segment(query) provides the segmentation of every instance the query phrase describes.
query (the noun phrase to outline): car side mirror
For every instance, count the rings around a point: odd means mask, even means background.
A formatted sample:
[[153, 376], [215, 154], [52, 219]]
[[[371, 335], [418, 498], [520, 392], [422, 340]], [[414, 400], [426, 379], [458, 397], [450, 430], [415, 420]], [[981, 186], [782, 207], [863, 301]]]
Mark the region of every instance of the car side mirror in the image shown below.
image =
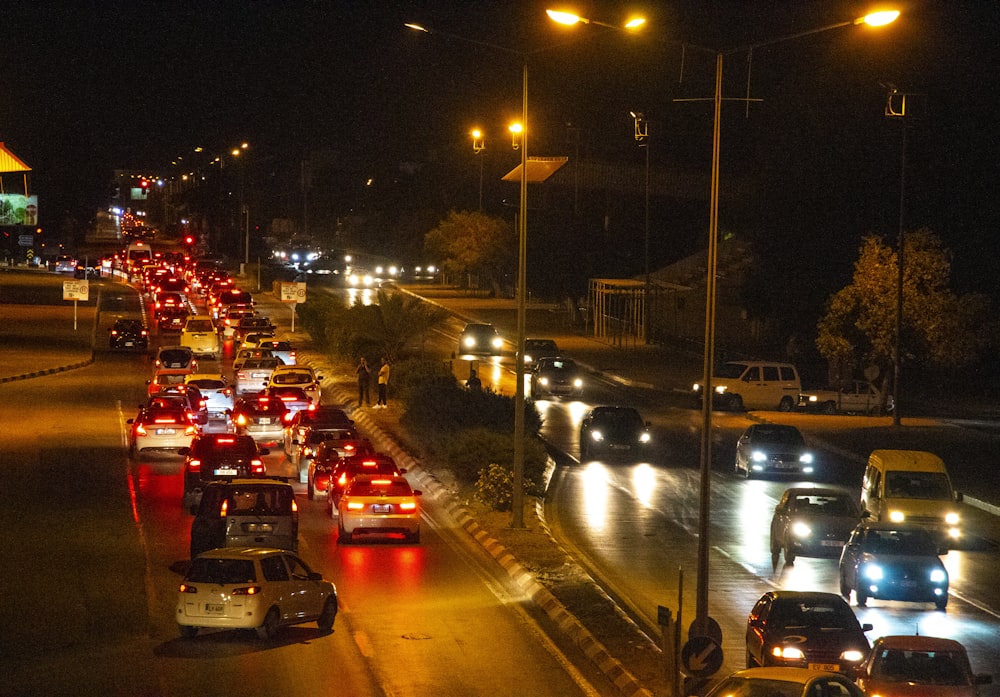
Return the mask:
[[419, 497], [423, 495], [423, 492], [420, 490], [413, 490], [414, 495]]
[[408, 470], [405, 468], [399, 468], [399, 470], [400, 474], [404, 474], [407, 473]]
[[865, 623], [861, 625], [861, 628], [863, 632], [867, 632], [872, 631], [874, 627], [872, 623]]
[[317, 572], [310, 572], [308, 575], [308, 580], [313, 581], [322, 581], [323, 577], [321, 573]]
[[128, 424], [133, 424], [135, 420], [133, 418], [129, 418], [126, 422]]

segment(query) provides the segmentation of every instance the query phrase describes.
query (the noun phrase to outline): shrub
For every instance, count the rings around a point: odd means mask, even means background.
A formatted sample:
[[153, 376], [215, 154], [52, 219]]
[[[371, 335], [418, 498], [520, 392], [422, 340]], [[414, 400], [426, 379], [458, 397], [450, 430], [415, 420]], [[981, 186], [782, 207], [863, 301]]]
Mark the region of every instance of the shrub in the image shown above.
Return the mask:
[[[437, 455], [440, 462], [449, 468], [456, 478], [465, 484], [474, 484], [480, 475], [480, 471], [491, 464], [498, 463], [509, 471], [513, 469], [514, 451], [513, 433], [498, 433], [490, 429], [482, 428], [473, 428], [455, 432], [451, 438], [437, 442]], [[535, 438], [526, 438], [524, 452], [524, 477], [526, 488], [530, 493], [537, 495], [544, 493], [541, 488], [548, 457], [543, 444]]]
[[480, 470], [479, 476], [475, 484], [475, 498], [497, 511], [511, 511], [513, 501], [513, 473], [495, 462]]

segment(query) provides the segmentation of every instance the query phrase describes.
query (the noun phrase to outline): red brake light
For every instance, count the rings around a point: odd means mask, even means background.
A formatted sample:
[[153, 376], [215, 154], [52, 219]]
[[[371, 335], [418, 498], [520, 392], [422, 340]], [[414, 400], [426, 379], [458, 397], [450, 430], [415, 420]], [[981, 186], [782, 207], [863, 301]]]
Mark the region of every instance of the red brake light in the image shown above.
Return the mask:
[[172, 417], [162, 417], [154, 419], [154, 423], [161, 424], [173, 423], [177, 423], [176, 419]]
[[251, 460], [251, 467], [254, 474], [266, 474], [266, 469], [262, 461], [258, 459]]
[[284, 415], [282, 420], [287, 424], [292, 422], [290, 421], [292, 421], [294, 417], [294, 413], [290, 412], [289, 412]]
[[137, 423], [135, 427], [135, 431], [136, 435], [143, 436], [147, 435], [147, 432], [142, 423]]
[[234, 589], [231, 592], [232, 595], [255, 595], [260, 593], [262, 589], [258, 586], [251, 586], [247, 587]]
[[338, 479], [338, 484], [342, 487], [346, 485], [347, 481], [346, 473], [342, 473], [340, 477]]
[[200, 471], [201, 463], [200, 459], [190, 459], [187, 464], [188, 470], [195, 472]]
[[220, 512], [220, 517], [223, 518], [227, 517], [228, 503], [228, 498], [227, 500], [223, 500], [221, 505]]
[[182, 583], [179, 588], [180, 593], [197, 593], [197, 587]]
[[362, 462], [362, 466], [365, 467], [376, 467], [378, 463], [374, 460], [366, 460]]
[[311, 401], [307, 408], [308, 411], [315, 411], [316, 407], [317, 406], [313, 403]]
[[407, 500], [399, 504], [399, 508], [403, 511], [414, 511], [416, 508], [416, 502]]
[[247, 420], [245, 415], [243, 414], [239, 414], [236, 420], [237, 425], [241, 426], [245, 426], [247, 424]]
[[235, 438], [229, 437], [219, 437], [216, 442], [222, 444], [230, 444], [235, 443]]
[[386, 486], [392, 484], [391, 480], [385, 479], [377, 479], [370, 482], [374, 485], [381, 485]]
[[364, 506], [363, 502], [358, 502], [349, 500], [347, 504], [347, 508], [351, 510], [361, 510]]
[[344, 449], [349, 452], [355, 450], [355, 446], [349, 443], [344, 445]]
[[293, 498], [292, 502], [292, 506], [291, 508], [293, 513], [297, 513], [297, 504], [295, 500]]

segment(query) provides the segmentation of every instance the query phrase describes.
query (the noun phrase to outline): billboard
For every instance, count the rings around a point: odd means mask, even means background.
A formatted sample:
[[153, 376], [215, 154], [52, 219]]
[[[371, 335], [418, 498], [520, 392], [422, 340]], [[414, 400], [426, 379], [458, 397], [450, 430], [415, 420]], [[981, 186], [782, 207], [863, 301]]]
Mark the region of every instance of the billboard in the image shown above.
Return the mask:
[[0, 225], [21, 225], [36, 226], [38, 222], [38, 206], [37, 195], [26, 196], [22, 194], [14, 194], [2, 193], [0, 197]]

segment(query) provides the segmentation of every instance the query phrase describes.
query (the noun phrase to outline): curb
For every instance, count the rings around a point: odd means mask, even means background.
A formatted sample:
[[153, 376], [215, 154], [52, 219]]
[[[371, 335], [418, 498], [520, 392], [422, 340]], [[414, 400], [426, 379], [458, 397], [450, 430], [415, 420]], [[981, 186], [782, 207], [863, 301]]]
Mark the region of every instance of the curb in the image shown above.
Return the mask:
[[0, 378], [0, 384], [50, 375], [86, 367], [94, 363], [93, 353], [90, 358], [76, 363], [56, 367], [13, 376], [9, 376]]
[[[584, 653], [599, 670], [627, 697], [652, 697], [652, 692], [641, 686], [620, 661], [611, 656], [606, 649], [576, 617], [572, 615], [552, 593], [538, 582], [533, 575], [499, 542], [491, 537], [481, 528], [465, 506], [454, 499], [451, 491], [432, 474], [422, 468], [416, 459], [402, 448], [379, 426], [375, 423], [368, 412], [352, 408], [350, 412], [351, 418], [366, 431], [370, 440], [414, 475], [433, 497], [443, 503], [448, 513], [506, 572], [511, 579]], [[331, 385], [330, 390], [343, 405], [352, 404], [352, 397], [338, 387]], [[299, 355], [304, 364], [311, 364], [316, 370], [321, 367], [315, 355], [305, 355], [301, 351]], [[541, 526], [550, 538], [554, 539], [539, 509], [540, 501], [534, 507]], [[607, 597], [598, 585], [593, 585]]]

